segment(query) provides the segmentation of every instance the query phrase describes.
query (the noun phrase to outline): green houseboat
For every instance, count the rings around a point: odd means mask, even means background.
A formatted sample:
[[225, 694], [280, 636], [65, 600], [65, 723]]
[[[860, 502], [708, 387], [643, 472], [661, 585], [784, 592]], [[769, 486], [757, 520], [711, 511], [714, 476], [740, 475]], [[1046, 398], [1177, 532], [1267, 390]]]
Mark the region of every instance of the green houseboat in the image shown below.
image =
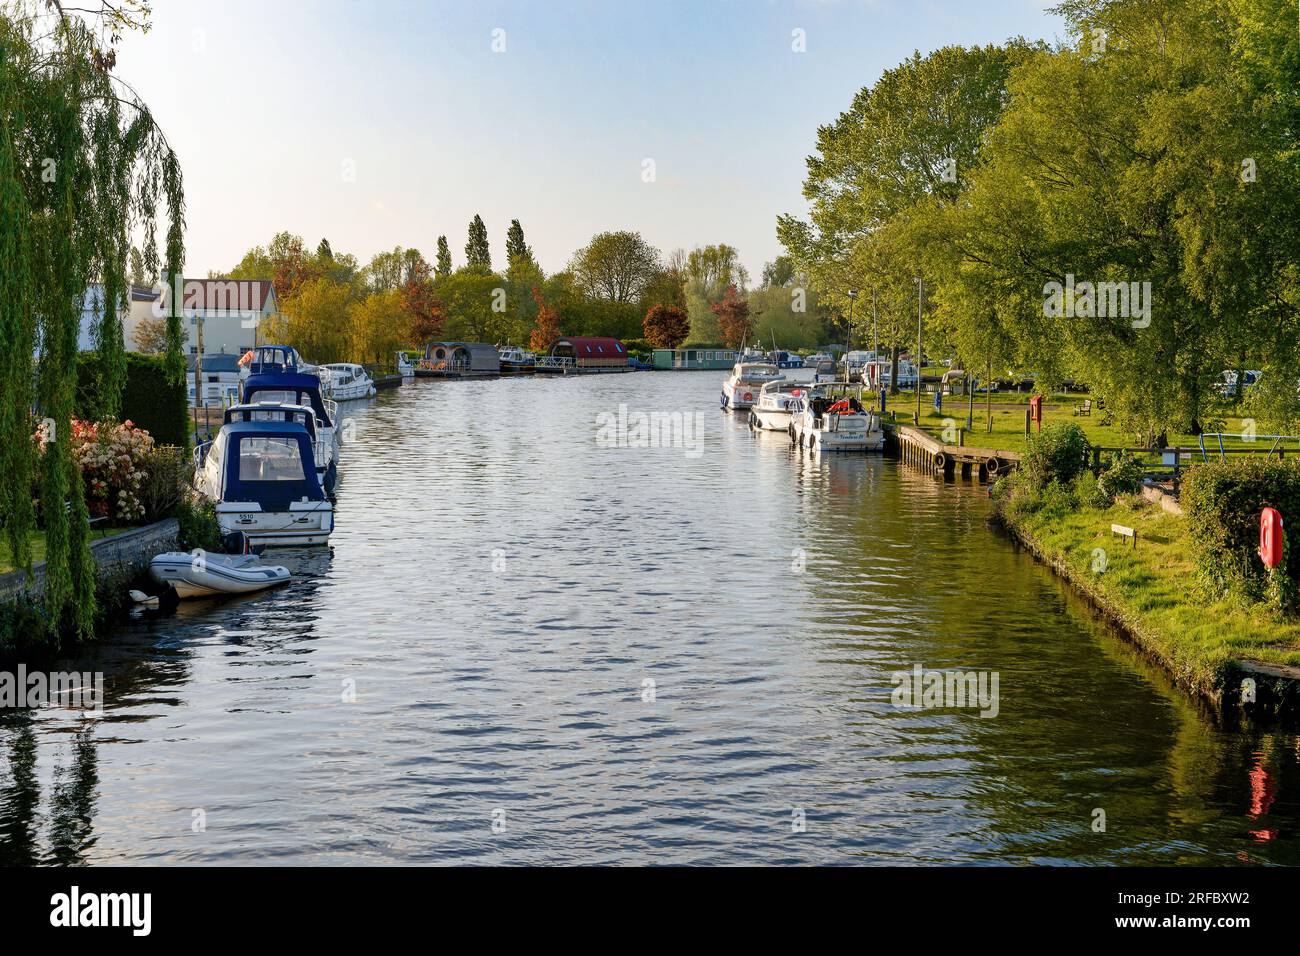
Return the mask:
[[730, 370], [736, 362], [737, 354], [735, 350], [720, 348], [686, 348], [682, 349], [656, 349], [653, 353], [653, 365], [656, 370]]

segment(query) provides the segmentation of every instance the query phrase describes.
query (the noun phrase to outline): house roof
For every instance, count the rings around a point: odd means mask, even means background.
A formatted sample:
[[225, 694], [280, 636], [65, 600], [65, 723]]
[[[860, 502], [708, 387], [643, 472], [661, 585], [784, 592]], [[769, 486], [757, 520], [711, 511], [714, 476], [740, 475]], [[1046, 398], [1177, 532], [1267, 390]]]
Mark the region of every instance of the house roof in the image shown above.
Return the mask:
[[570, 336], [561, 338], [551, 345], [550, 352], [554, 355], [556, 347], [567, 346], [571, 347], [578, 358], [619, 358], [626, 357], [626, 351], [620, 340], [610, 337], [576, 337]]
[[182, 302], [183, 310], [206, 311], [214, 310], [272, 312], [276, 311], [273, 283], [269, 280], [250, 280], [216, 277], [204, 279], [184, 279]]

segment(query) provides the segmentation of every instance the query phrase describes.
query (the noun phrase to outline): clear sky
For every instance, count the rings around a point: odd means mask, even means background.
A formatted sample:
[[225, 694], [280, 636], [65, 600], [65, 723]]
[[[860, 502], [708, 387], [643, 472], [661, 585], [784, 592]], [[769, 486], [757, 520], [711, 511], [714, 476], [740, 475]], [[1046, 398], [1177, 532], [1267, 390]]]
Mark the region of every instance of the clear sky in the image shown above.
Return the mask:
[[[495, 265], [504, 265], [505, 228], [517, 217], [544, 270], [557, 272], [596, 231], [635, 229], [664, 251], [723, 241], [737, 247], [753, 278], [781, 250], [774, 235], [777, 214], [806, 210], [800, 187], [817, 128], [847, 108], [854, 93], [910, 54], [946, 45], [1000, 42], [1011, 36], [1055, 39], [1063, 28], [1038, 0], [542, 0], [507, 2], [401, 0], [154, 0], [153, 31], [125, 40], [117, 72], [143, 94], [181, 158], [188, 202], [187, 274], [229, 269], [250, 248], [287, 229], [314, 246], [324, 235], [338, 252], [354, 252], [363, 263], [381, 249], [417, 246], [432, 261], [438, 234], [447, 234], [456, 265], [463, 264], [467, 223], [479, 212], [488, 226]], [[806, 52], [795, 52], [794, 30], [803, 30]], [[646, 159], [654, 162], [654, 182], [642, 181]]]

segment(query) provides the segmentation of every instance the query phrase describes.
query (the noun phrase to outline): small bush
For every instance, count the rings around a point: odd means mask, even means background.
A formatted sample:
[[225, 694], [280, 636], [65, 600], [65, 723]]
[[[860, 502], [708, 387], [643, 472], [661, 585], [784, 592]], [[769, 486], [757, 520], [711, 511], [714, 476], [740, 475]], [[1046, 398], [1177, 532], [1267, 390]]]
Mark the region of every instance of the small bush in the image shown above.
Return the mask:
[[188, 495], [176, 505], [174, 513], [179, 523], [179, 546], [181, 550], [190, 551], [197, 549], [218, 553], [223, 551], [223, 538], [216, 513], [215, 506], [209, 499]]
[[1081, 507], [1099, 510], [1103, 510], [1109, 507], [1113, 501], [1113, 497], [1105, 490], [1100, 481], [1089, 472], [1086, 471], [1076, 477], [1073, 488], [1074, 493]]
[[1086, 435], [1080, 426], [1072, 422], [1059, 422], [1048, 425], [1038, 434], [1031, 437], [1028, 450], [1022, 460], [1021, 468], [1035, 485], [1044, 487], [1054, 481], [1061, 483], [1071, 483], [1086, 468], [1089, 445]]
[[1269, 597], [1276, 610], [1289, 614], [1295, 610], [1295, 598], [1300, 582], [1300, 561], [1285, 560], [1283, 566], [1271, 575], [1258, 557], [1260, 512], [1266, 507], [1275, 507], [1283, 516], [1287, 553], [1293, 555], [1300, 529], [1300, 462], [1243, 457], [1234, 460], [1201, 464], [1189, 469], [1182, 485], [1181, 499], [1201, 576], [1213, 591], [1234, 593], [1253, 602]]
[[1142, 486], [1143, 469], [1140, 461], [1134, 456], [1121, 450], [1109, 463], [1097, 477], [1097, 484], [1109, 502], [1121, 495], [1139, 493]]
[[72, 420], [72, 456], [82, 474], [88, 509], [91, 514], [110, 517], [118, 522], [133, 523], [146, 516], [146, 510], [139, 497], [140, 490], [147, 478], [146, 468], [155, 447], [152, 437], [129, 421], [116, 425], [110, 422], [96, 423]]
[[186, 497], [192, 477], [192, 467], [183, 450], [174, 446], [153, 446], [144, 457], [142, 463], [144, 478], [137, 492], [138, 498], [144, 509], [144, 517], [147, 522], [154, 522], [168, 516]]

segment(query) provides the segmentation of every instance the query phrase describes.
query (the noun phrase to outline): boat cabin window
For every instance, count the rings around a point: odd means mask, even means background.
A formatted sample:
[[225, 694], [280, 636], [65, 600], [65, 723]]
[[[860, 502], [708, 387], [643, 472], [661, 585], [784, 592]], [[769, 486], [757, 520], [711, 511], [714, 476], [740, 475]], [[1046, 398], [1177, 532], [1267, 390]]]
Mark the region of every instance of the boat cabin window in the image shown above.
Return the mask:
[[258, 390], [255, 394], [255, 400], [259, 403], [267, 403], [291, 405], [301, 404], [297, 391], [275, 390]]
[[240, 440], [240, 458], [239, 481], [301, 481], [305, 479], [305, 471], [297, 440], [293, 438], [279, 437], [250, 437]]

